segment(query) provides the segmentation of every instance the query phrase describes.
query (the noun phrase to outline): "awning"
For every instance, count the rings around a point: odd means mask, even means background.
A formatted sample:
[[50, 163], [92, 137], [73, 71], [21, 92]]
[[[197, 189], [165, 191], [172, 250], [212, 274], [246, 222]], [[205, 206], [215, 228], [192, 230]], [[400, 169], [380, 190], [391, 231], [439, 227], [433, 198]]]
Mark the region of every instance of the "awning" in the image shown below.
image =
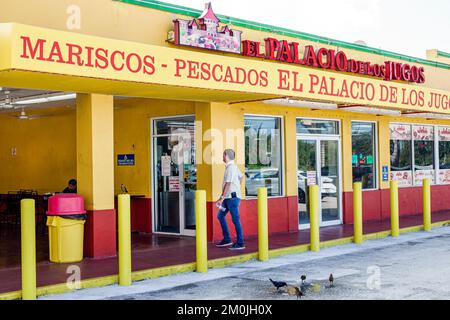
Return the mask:
[[278, 97], [289, 97], [307, 100], [330, 102], [346, 105], [361, 105], [391, 108], [399, 110], [425, 112], [450, 113], [449, 100], [450, 92], [432, 89], [422, 86], [396, 82], [389, 82], [368, 77], [358, 76], [295, 65], [260, 60], [252, 58], [236, 57], [227, 54], [211, 53], [116, 40], [13, 23], [0, 24], [0, 85], [25, 88], [97, 93], [126, 96], [151, 97], [205, 101], [227, 101], [231, 102], [270, 99]]

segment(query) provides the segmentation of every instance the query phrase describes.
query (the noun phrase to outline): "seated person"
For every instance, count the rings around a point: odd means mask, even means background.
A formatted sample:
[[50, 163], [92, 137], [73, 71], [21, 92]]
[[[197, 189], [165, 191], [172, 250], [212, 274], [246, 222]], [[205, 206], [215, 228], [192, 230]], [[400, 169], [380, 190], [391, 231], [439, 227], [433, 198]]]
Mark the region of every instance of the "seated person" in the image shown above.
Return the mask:
[[77, 181], [75, 179], [71, 179], [70, 181], [69, 179], [68, 186], [64, 189], [63, 193], [77, 193]]

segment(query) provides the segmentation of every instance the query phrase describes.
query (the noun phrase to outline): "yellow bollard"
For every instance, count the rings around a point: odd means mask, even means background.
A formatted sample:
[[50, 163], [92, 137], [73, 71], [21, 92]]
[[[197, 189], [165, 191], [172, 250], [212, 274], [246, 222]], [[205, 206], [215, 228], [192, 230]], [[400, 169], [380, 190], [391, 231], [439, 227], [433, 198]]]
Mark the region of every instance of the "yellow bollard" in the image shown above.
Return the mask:
[[131, 273], [132, 275], [131, 260], [131, 233], [130, 200], [130, 194], [122, 194], [118, 196], [118, 225], [119, 237], [118, 241], [119, 275], [119, 285], [124, 286], [130, 286], [132, 282]]
[[423, 182], [423, 218], [424, 230], [427, 231], [431, 231], [431, 195], [430, 180], [428, 179], [424, 179]]
[[358, 244], [362, 244], [363, 240], [363, 233], [362, 210], [362, 184], [361, 182], [357, 182], [353, 184], [353, 198], [354, 220], [354, 243], [360, 245]]
[[35, 223], [35, 200], [31, 199], [21, 200], [21, 253], [22, 275], [22, 300], [36, 300], [36, 246]]
[[399, 230], [399, 215], [398, 194], [398, 182], [396, 181], [391, 181], [390, 184], [390, 202], [391, 224], [391, 236], [394, 237], [398, 237], [400, 233]]
[[320, 251], [320, 237], [319, 214], [319, 187], [316, 185], [311, 185], [309, 188], [310, 192], [309, 196], [310, 216], [310, 247], [311, 251], [316, 252]]
[[200, 190], [202, 191], [196, 191], [195, 200], [196, 224], [196, 271], [200, 273], [207, 272], [208, 268], [207, 249], [207, 234], [206, 211], [206, 191]]
[[267, 192], [267, 188], [258, 188], [258, 260], [265, 261], [269, 260], [269, 254], [268, 233], [268, 213]]

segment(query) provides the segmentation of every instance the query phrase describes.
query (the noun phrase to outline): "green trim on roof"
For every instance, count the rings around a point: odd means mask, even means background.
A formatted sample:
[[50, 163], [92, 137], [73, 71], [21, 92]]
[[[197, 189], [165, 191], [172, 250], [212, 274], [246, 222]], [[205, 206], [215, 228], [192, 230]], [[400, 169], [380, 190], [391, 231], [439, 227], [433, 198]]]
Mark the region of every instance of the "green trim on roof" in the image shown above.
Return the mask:
[[445, 58], [450, 58], [450, 53], [443, 52], [438, 50], [437, 52], [438, 56], [447, 57]]
[[[311, 34], [274, 26], [231, 17], [217, 14], [217, 16], [223, 23], [239, 27], [277, 34], [281, 35], [315, 42], [335, 46], [341, 48], [351, 49], [373, 54], [381, 55], [387, 57], [421, 64], [446, 69], [450, 69], [450, 64], [427, 60], [380, 49], [373, 48], [357, 44], [328, 38]], [[138, 5], [150, 8], [169, 12], [182, 15], [189, 16], [196, 18], [203, 12], [199, 10], [182, 6], [154, 0], [112, 0], [131, 4]], [[444, 54], [447, 55], [450, 57], [450, 54]]]

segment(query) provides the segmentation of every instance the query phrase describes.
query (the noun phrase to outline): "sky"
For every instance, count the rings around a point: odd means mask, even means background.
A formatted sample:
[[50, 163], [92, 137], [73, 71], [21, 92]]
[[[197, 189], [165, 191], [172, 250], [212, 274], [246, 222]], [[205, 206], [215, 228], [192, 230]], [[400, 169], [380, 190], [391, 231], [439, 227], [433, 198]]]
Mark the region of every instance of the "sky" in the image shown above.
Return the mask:
[[[210, 0], [216, 13], [238, 18], [259, 22], [349, 42], [362, 40], [370, 47], [378, 48], [420, 58], [426, 58], [426, 49], [436, 49], [450, 53], [450, 0], [322, 0], [318, 1], [304, 0]], [[206, 0], [163, 0], [163, 1], [202, 10]]]

